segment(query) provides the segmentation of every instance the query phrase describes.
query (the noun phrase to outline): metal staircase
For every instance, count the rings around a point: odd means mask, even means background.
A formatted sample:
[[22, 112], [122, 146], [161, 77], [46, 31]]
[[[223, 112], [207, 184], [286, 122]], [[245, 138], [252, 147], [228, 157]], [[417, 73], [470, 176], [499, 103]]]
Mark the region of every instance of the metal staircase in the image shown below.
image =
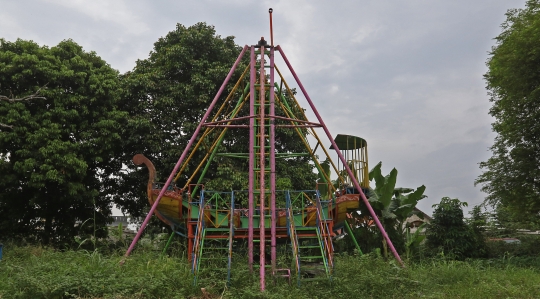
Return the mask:
[[333, 246], [331, 238], [331, 234], [327, 222], [331, 220], [324, 214], [322, 204], [317, 193], [315, 209], [316, 226], [296, 225], [294, 216], [294, 210], [290, 200], [290, 196], [287, 194], [287, 219], [288, 233], [291, 240], [291, 245], [298, 286], [302, 281], [317, 280], [321, 279], [319, 274], [324, 274], [324, 279], [331, 278], [333, 267]]
[[[231, 200], [231, 206], [227, 208], [230, 212], [226, 215], [228, 226], [223, 223], [224, 220], [205, 212], [205, 206], [215, 198], [217, 203], [220, 198], [218, 193], [214, 193], [206, 203], [204, 197], [205, 192], [203, 190], [199, 204], [199, 212], [193, 251], [192, 272], [194, 276], [194, 284], [197, 284], [198, 279], [202, 264], [213, 264], [213, 270], [222, 269], [227, 271], [227, 282], [230, 283], [231, 276], [232, 258], [234, 234], [234, 192], [230, 192]], [[207, 226], [208, 221], [211, 225]]]
[[287, 221], [287, 226], [288, 234], [291, 240], [291, 246], [293, 255], [294, 269], [296, 273], [297, 279], [297, 283], [300, 284], [300, 279], [301, 275], [300, 268], [299, 247], [298, 238], [296, 234], [296, 227], [294, 221], [293, 209], [292, 209], [290, 197], [290, 194], [287, 190], [286, 195]]
[[[317, 224], [317, 231], [319, 238], [319, 242], [320, 242], [325, 264], [327, 276], [330, 277], [332, 273], [334, 265], [333, 260], [333, 255], [334, 249], [330, 230], [327, 222], [333, 220], [328, 217], [328, 213], [324, 213], [323, 206], [321, 201], [319, 192], [317, 192], [316, 203], [317, 218], [316, 222]], [[330, 201], [323, 202], [327, 205], [331, 202]]]
[[[205, 231], [204, 228], [204, 193], [201, 192], [201, 195], [199, 200], [198, 209], [198, 216], [197, 223], [194, 235], [194, 243], [192, 255], [192, 265], [191, 270], [194, 277], [194, 284], [196, 284], [199, 270], [200, 266], [200, 257], [202, 253], [202, 249]], [[196, 204], [192, 204], [192, 206], [197, 206]]]

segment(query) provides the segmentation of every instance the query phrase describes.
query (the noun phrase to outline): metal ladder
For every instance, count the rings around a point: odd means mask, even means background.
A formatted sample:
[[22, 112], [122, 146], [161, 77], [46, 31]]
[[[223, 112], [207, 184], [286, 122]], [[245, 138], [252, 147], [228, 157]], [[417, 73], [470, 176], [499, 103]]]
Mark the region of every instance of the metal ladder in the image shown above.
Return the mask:
[[[226, 261], [227, 279], [227, 283], [230, 284], [232, 263], [232, 259], [234, 235], [234, 193], [231, 193], [231, 208], [229, 224], [228, 228], [205, 227], [204, 214], [204, 203], [203, 196], [201, 196], [201, 205], [195, 238], [194, 254], [192, 270], [194, 277], [194, 284], [196, 284], [199, 276], [199, 272], [201, 268], [201, 263], [203, 260], [210, 261]], [[224, 246], [223, 244], [226, 239], [228, 245]]]
[[194, 276], [194, 285], [196, 285], [197, 281], [200, 264], [200, 256], [202, 253], [203, 242], [205, 233], [204, 224], [204, 193], [201, 192], [199, 203], [199, 214], [198, 216], [194, 239], [194, 243], [192, 255], [192, 264], [191, 271]]
[[331, 279], [333, 267], [333, 246], [330, 231], [327, 222], [329, 219], [323, 215], [323, 208], [317, 192], [316, 207], [316, 226], [303, 226], [297, 227], [294, 222], [294, 216], [292, 207], [290, 204], [290, 197], [287, 198], [287, 214], [288, 228], [292, 246], [293, 254], [293, 258], [295, 262], [298, 286], [302, 281], [319, 280], [322, 278], [305, 278], [302, 276], [311, 270], [316, 272], [320, 271], [320, 266], [310, 267], [307, 262], [317, 263], [318, 262], [322, 264], [324, 269], [323, 271], [325, 275], [324, 279]]
[[323, 208], [321, 203], [320, 196], [319, 192], [317, 191], [316, 203], [317, 219], [317, 231], [319, 236], [319, 240], [321, 247], [323, 253], [327, 276], [330, 278], [334, 267], [333, 256], [334, 249], [330, 230], [328, 224], [329, 219], [327, 217], [323, 217]]
[[290, 195], [289, 191], [287, 191], [286, 194], [287, 222], [287, 226], [288, 234], [291, 240], [291, 245], [292, 249], [293, 257], [297, 279], [297, 283], [299, 286], [301, 276], [300, 267], [299, 244], [294, 221], [293, 208], [292, 210]]

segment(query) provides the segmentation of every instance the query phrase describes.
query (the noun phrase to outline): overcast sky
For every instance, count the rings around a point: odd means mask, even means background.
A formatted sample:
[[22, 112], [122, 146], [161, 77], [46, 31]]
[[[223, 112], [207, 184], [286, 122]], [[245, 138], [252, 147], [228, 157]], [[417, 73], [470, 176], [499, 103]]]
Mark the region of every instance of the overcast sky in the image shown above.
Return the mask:
[[333, 135], [340, 133], [361, 136], [368, 141], [371, 167], [382, 160], [384, 175], [394, 167], [398, 170], [398, 187], [415, 187], [425, 184], [428, 198], [421, 201], [419, 207], [430, 214], [432, 206], [445, 196], [456, 197], [472, 206], [481, 203], [485, 195], [474, 184], [474, 180], [481, 172], [477, 165], [491, 156], [488, 150], [494, 139], [490, 124], [492, 120], [488, 114], [490, 106], [483, 78], [486, 60], [508, 9], [524, 7], [525, 0], [486, 0], [330, 1], [316, 0], [260, 1], [238, 0], [211, 1], [199, 0], [186, 1], [98, 0], [0, 0], [0, 37], [12, 41], [19, 38], [50, 46], [69, 38], [83, 46], [86, 51], [94, 51], [112, 66], [122, 72], [133, 69], [136, 59], [146, 59], [156, 40], [174, 29], [177, 22], [187, 26], [203, 21], [213, 25], [221, 36], [235, 35], [237, 45], [254, 44], [263, 36], [268, 37], [268, 8], [273, 7], [274, 42], [281, 45]]

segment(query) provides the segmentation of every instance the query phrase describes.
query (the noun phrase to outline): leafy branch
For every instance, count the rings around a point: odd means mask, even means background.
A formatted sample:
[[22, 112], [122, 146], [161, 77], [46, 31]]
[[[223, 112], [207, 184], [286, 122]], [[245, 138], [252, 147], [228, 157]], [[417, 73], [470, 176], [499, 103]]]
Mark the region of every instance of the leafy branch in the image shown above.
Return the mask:
[[[23, 101], [27, 101], [41, 99], [46, 99], [45, 97], [40, 95], [41, 89], [45, 87], [46, 87], [46, 83], [44, 86], [40, 88], [34, 93], [30, 95], [20, 98], [15, 98], [15, 96], [10, 92], [10, 96], [0, 95], [0, 101], [6, 101], [11, 103]], [[12, 128], [14, 127], [3, 123], [0, 123], [0, 127], [8, 128]]]

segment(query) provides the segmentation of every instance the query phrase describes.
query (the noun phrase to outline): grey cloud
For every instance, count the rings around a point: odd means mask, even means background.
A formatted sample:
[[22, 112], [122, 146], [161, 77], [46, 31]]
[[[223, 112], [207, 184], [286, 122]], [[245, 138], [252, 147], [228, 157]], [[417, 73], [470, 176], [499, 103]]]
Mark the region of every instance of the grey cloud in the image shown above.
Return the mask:
[[[79, 1], [77, 5], [92, 5], [88, 11], [67, 1], [16, 1], [0, 0], [0, 36], [12, 41], [17, 38], [30, 39], [51, 46], [70, 37], [88, 50], [94, 50], [111, 65], [123, 72], [133, 69], [136, 60], [146, 58], [156, 40], [175, 28], [176, 22], [188, 26], [200, 21], [215, 25], [217, 32], [223, 36], [235, 35], [238, 44], [253, 44], [262, 36], [268, 37], [268, 7], [274, 7], [275, 42], [282, 46], [332, 133], [345, 133], [362, 136], [369, 141], [371, 165], [381, 160], [387, 173], [393, 167], [399, 169], [399, 185], [413, 187], [425, 184], [430, 198], [420, 205], [427, 213], [442, 196], [456, 197], [474, 203], [480, 202], [484, 196], [472, 183], [480, 172], [477, 163], [490, 157], [487, 151], [494, 137], [490, 130], [489, 104], [482, 76], [486, 71], [485, 63], [507, 9], [524, 6], [524, 0], [390, 1], [269, 1], [259, 2], [243, 0], [227, 1], [118, 1], [113, 4], [97, 1], [89, 4]], [[287, 67], [278, 61], [282, 71]], [[103, 17], [95, 12], [103, 9]], [[293, 85], [289, 75], [286, 80]]]

